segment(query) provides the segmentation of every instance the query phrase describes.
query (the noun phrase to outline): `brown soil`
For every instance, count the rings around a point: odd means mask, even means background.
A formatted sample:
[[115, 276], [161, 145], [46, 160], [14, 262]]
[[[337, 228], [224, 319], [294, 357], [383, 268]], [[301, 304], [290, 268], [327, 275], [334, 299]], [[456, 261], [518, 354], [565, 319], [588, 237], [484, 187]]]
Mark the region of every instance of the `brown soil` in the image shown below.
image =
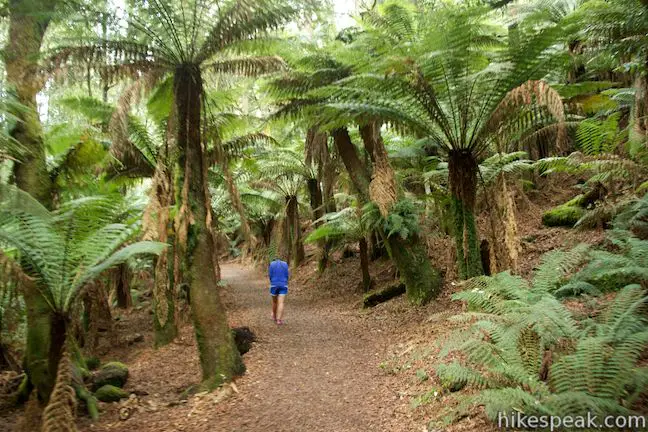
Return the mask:
[[[228, 283], [225, 294], [230, 310], [230, 325], [235, 326], [249, 326], [259, 339], [244, 357], [248, 372], [230, 387], [181, 402], [179, 393], [199, 380], [199, 366], [190, 325], [185, 327], [178, 342], [157, 351], [146, 348], [123, 353], [131, 371], [131, 379], [126, 389], [141, 395], [121, 404], [102, 405], [103, 411], [99, 422], [91, 426], [86, 418], [79, 430], [85, 431], [328, 431], [396, 431], [421, 430], [422, 426], [412, 419], [408, 399], [399, 394], [398, 381], [378, 367], [388, 354], [391, 338], [395, 336], [380, 309], [366, 313], [356, 307], [357, 296], [335, 296], [328, 292], [317, 292], [317, 286], [310, 286], [308, 290], [297, 281], [287, 298], [285, 326], [278, 326], [270, 319], [269, 298], [265, 276], [240, 264], [227, 264], [222, 267], [223, 277]], [[131, 417], [124, 421], [119, 419], [120, 407], [128, 409]], [[339, 268], [346, 270], [344, 263]]]

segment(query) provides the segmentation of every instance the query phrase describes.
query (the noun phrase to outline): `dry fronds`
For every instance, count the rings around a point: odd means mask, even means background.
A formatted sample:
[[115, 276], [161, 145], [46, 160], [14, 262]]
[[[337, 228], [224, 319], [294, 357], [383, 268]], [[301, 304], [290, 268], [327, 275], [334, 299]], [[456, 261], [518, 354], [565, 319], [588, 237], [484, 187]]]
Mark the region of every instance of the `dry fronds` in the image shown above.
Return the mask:
[[[567, 134], [565, 122], [565, 116], [564, 105], [561, 97], [557, 91], [544, 81], [540, 80], [531, 80], [508, 92], [494, 111], [487, 124], [486, 130], [496, 131], [501, 130], [503, 126], [511, 116], [518, 112], [522, 107], [535, 105], [546, 109], [549, 113], [558, 123], [557, 138], [556, 142], [559, 150], [563, 150], [567, 140]], [[498, 151], [506, 151], [503, 149], [498, 149]]]
[[315, 128], [309, 128], [307, 132], [305, 143], [305, 163], [308, 165], [315, 163], [322, 166], [330, 158], [328, 148], [328, 134], [320, 132]]
[[43, 414], [43, 424], [41, 430], [43, 432], [76, 432], [77, 430], [75, 423], [76, 396], [74, 390], [71, 385], [73, 377], [72, 374], [72, 364], [66, 343], [64, 346], [61, 358], [59, 362], [56, 382], [48, 404]]
[[2, 274], [4, 279], [8, 280], [12, 280], [20, 284], [30, 283], [34, 280], [24, 273], [20, 265], [13, 260], [9, 257], [0, 249], [0, 274]]
[[394, 172], [389, 162], [388, 156], [380, 132], [379, 126], [376, 122], [371, 125], [371, 135], [370, 139], [373, 145], [374, 161], [374, 167], [372, 175], [372, 179], [369, 186], [369, 195], [371, 200], [376, 203], [383, 217], [387, 217], [391, 208], [398, 198], [398, 191]]

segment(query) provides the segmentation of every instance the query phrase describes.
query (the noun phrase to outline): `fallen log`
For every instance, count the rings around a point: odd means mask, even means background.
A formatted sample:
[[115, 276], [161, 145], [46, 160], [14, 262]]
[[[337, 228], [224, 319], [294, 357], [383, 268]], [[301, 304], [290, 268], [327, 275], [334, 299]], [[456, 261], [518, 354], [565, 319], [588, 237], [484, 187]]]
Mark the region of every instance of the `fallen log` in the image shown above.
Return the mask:
[[395, 297], [405, 294], [406, 290], [406, 287], [404, 283], [399, 283], [380, 290], [368, 293], [364, 296], [363, 303], [363, 307], [373, 307], [383, 302], [385, 302]]

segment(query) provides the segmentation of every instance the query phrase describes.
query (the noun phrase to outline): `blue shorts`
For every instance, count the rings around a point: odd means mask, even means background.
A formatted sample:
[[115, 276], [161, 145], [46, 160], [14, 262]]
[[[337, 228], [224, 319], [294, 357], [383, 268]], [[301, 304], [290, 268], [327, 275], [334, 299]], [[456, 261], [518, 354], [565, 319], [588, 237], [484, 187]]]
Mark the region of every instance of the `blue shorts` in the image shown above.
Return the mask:
[[271, 286], [270, 291], [271, 296], [284, 295], [286, 295], [288, 292], [288, 288], [286, 287], [272, 287]]

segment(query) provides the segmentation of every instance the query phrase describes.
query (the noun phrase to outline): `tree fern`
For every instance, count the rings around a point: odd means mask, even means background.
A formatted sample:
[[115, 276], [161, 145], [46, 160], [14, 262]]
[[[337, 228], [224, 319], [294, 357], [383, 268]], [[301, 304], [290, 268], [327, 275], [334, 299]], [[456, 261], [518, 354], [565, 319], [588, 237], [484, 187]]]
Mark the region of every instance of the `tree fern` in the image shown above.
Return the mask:
[[[612, 233], [610, 241], [620, 249], [617, 253], [590, 251], [583, 245], [570, 252], [552, 252], [545, 257], [531, 284], [520, 278], [504, 273], [472, 279], [465, 284], [465, 290], [454, 295], [454, 299], [466, 301], [471, 311], [451, 319], [471, 323], [468, 333], [464, 329], [449, 341], [440, 356], [453, 351], [462, 351], [464, 361], [436, 365], [436, 371], [443, 385], [452, 392], [466, 385], [479, 389], [478, 393], [465, 399], [463, 405], [483, 405], [488, 417], [494, 422], [507, 413], [521, 412], [527, 415], [585, 415], [589, 412], [598, 415], [633, 414], [648, 382], [648, 368], [639, 364], [648, 344], [648, 321], [645, 316], [648, 297], [640, 285], [629, 285], [621, 289], [615, 298], [597, 316], [579, 321], [552, 293], [560, 293], [568, 275], [581, 265], [584, 259], [594, 259], [585, 267], [576, 273], [567, 284], [574, 290], [577, 282], [595, 288], [596, 281], [586, 282], [591, 274], [613, 268], [618, 270], [630, 265], [626, 256], [632, 256], [639, 266], [647, 256], [643, 242], [626, 233]], [[615, 274], [617, 285], [621, 282]]]
[[0, 187], [0, 198], [2, 205], [0, 212], [0, 242], [17, 248], [24, 263], [24, 271], [37, 279], [37, 286], [53, 311], [65, 315], [69, 313], [73, 302], [85, 285], [106, 269], [139, 254], [158, 254], [166, 245], [152, 242], [139, 242], [120, 248], [137, 227], [120, 224], [105, 224], [111, 216], [110, 208], [115, 209], [114, 197], [91, 197], [67, 203], [54, 213], [50, 213], [25, 193], [6, 185]]

